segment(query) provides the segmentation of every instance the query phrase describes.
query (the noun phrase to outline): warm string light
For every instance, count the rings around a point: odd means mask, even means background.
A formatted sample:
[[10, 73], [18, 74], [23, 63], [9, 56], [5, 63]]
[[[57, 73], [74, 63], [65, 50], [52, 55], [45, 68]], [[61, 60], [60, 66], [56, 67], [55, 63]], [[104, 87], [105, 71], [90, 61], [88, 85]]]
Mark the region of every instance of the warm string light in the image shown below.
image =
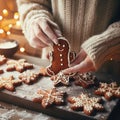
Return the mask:
[[[9, 14], [8, 10], [7, 9], [3, 9], [2, 11], [2, 15], [0, 15], [0, 38], [3, 37], [5, 37], [11, 34], [10, 30], [13, 26], [17, 26], [15, 27], [20, 28], [19, 14], [18, 12], [15, 12], [13, 18], [9, 19], [7, 19], [7, 17]], [[3, 34], [5, 35], [2, 35]]]
[[14, 25], [11, 24], [9, 24], [8, 27], [10, 28]]
[[20, 49], [20, 53], [21, 51], [22, 53], [25, 52], [25, 48], [23, 47], [21, 47]]
[[8, 16], [8, 10], [7, 9], [3, 9], [2, 12], [3, 16], [6, 17]]
[[16, 21], [16, 26], [19, 27], [21, 26], [20, 21]]
[[[14, 26], [16, 28], [20, 28], [21, 25], [19, 19], [19, 13], [17, 12], [15, 12], [12, 19], [7, 19], [7, 17], [9, 14], [8, 10], [7, 9], [3, 9], [2, 11], [2, 15], [0, 15], [0, 38], [6, 37], [7, 36], [11, 34], [10, 29]], [[19, 51], [22, 53], [26, 53], [24, 52], [26, 51], [24, 47], [20, 47]]]
[[12, 33], [9, 31], [8, 30], [6, 34], [9, 35]]
[[[21, 25], [19, 19], [19, 13], [17, 12], [14, 13], [13, 18], [9, 19], [7, 18], [9, 14], [9, 11], [7, 9], [3, 9], [2, 12], [2, 14], [0, 16], [0, 38], [3, 38], [11, 34], [10, 29], [13, 27], [17, 28], [18, 29], [19, 29]], [[26, 53], [24, 52], [26, 51], [24, 47], [20, 47], [19, 51], [22, 53]]]
[[0, 22], [3, 18], [0, 14]]
[[20, 13], [16, 12], [14, 14], [14, 19], [17, 20], [19, 19], [19, 14]]
[[0, 29], [0, 34], [3, 34], [4, 32], [4, 30], [2, 29]]

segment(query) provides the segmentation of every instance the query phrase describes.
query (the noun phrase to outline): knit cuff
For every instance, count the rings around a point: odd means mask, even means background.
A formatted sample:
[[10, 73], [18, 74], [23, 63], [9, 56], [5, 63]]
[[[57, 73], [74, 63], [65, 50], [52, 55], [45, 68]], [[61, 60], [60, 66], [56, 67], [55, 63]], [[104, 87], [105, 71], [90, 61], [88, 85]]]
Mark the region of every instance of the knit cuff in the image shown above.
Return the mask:
[[119, 53], [120, 49], [120, 22], [116, 22], [118, 23], [115, 23], [109, 26], [107, 30], [101, 34], [100, 35], [96, 35], [90, 38], [81, 45], [83, 46], [81, 46], [85, 51], [91, 59], [93, 63], [95, 68], [97, 69], [95, 70], [99, 69], [102, 64], [106, 61], [113, 57], [113, 59], [115, 58], [116, 60], [116, 58], [120, 59], [120, 51]]

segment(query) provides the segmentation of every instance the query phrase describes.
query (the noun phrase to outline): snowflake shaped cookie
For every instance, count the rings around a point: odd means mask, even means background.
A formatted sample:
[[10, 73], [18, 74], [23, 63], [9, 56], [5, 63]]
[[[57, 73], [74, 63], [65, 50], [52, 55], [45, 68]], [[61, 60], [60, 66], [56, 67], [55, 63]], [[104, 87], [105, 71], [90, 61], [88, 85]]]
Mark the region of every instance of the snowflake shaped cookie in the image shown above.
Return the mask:
[[103, 110], [103, 106], [99, 103], [101, 100], [100, 98], [92, 97], [90, 97], [86, 94], [82, 94], [84, 93], [80, 94], [79, 96], [75, 97], [76, 96], [72, 97], [68, 97], [68, 102], [72, 103], [71, 104], [70, 108], [73, 110], [83, 110], [83, 112], [87, 115], [91, 115], [92, 114], [94, 110], [101, 110], [99, 111]]
[[17, 80], [13, 78], [15, 77], [11, 76], [9, 77], [0, 77], [0, 89], [4, 89], [4, 88], [10, 91], [14, 91], [14, 89], [15, 87], [13, 86], [21, 84], [21, 80]]
[[98, 95], [102, 95], [103, 96], [108, 100], [110, 100], [114, 97], [120, 98], [120, 88], [117, 84], [116, 82], [111, 82], [110, 84], [106, 83], [103, 83], [101, 81], [99, 87], [96, 91], [95, 89], [95, 94]]
[[35, 72], [31, 71], [26, 71], [24, 72], [19, 75], [19, 79], [24, 82], [24, 83], [29, 84], [36, 82], [39, 77], [39, 73], [38, 73], [34, 71]]
[[64, 85], [69, 85], [69, 81], [70, 79], [69, 75], [66, 75], [61, 72], [58, 73], [58, 74], [51, 77], [52, 82], [53, 80], [54, 86], [61, 85], [59, 84]]
[[41, 104], [43, 108], [47, 108], [49, 106], [54, 105], [52, 104], [59, 105], [60, 105], [64, 103], [64, 96], [65, 92], [56, 90], [54, 87], [53, 89], [47, 90], [38, 90], [37, 94], [35, 98], [33, 98], [33, 101], [36, 102], [41, 103]]
[[21, 59], [17, 60], [11, 60], [7, 61], [7, 71], [11, 71], [15, 70], [19, 72], [22, 72], [27, 69], [32, 69], [33, 68], [33, 64], [31, 64], [25, 61], [27, 60], [24, 59]]
[[83, 88], [87, 88], [92, 85], [93, 85], [96, 78], [95, 76], [90, 73], [84, 73], [82, 74], [78, 73], [74, 76], [75, 82], [75, 84], [79, 86], [82, 86]]

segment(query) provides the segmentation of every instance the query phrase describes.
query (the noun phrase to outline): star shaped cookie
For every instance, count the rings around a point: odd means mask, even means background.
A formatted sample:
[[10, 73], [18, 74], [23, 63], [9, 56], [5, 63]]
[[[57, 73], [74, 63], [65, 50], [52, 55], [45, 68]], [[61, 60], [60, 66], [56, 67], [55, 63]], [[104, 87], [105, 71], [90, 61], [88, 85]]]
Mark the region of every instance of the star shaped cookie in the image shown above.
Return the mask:
[[69, 85], [69, 81], [70, 79], [69, 75], [66, 75], [61, 72], [58, 73], [58, 74], [51, 77], [52, 82], [53, 80], [54, 86], [61, 85], [59, 84], [63, 85], [67, 85], [65, 86]]
[[6, 89], [10, 91], [14, 91], [15, 87], [15, 85], [17, 85], [21, 84], [21, 80], [17, 80], [13, 78], [15, 77], [11, 76], [9, 77], [0, 77], [0, 89]]
[[120, 98], [120, 88], [117, 84], [116, 82], [112, 82], [108, 84], [109, 83], [104, 83], [100, 82], [99, 88], [96, 90], [95, 91], [96, 96], [97, 95], [101, 95], [105, 97], [107, 100], [111, 100], [113, 97]]
[[94, 97], [90, 97], [86, 94], [82, 93], [78, 96], [76, 98], [75, 96], [71, 97], [68, 97], [68, 102], [72, 103], [71, 104], [70, 108], [73, 110], [83, 110], [83, 112], [87, 115], [91, 115], [94, 111], [95, 110], [101, 110], [99, 111], [103, 110], [103, 105], [99, 103], [101, 100], [102, 99]]
[[21, 59], [17, 60], [11, 60], [7, 61], [7, 71], [14, 71], [15, 70], [19, 72], [22, 72], [27, 69], [32, 69], [33, 68], [33, 64], [28, 63], [25, 59]]
[[33, 98], [33, 101], [36, 102], [41, 103], [42, 107], [45, 108], [49, 107], [50, 106], [55, 104], [56, 105], [60, 105], [64, 103], [64, 96], [65, 92], [56, 90], [57, 89], [53, 88], [49, 90], [38, 90], [36, 97]]

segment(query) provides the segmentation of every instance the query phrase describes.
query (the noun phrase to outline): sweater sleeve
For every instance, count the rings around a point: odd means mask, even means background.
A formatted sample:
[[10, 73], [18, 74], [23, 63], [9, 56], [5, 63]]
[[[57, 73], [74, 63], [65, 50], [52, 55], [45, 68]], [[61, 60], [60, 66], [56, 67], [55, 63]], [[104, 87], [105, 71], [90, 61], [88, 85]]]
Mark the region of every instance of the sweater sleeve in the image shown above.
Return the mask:
[[17, 0], [16, 3], [17, 3], [18, 11], [20, 15], [20, 20], [22, 29], [24, 34], [27, 39], [29, 39], [30, 36], [28, 35], [30, 35], [29, 32], [30, 27], [31, 29], [32, 22], [36, 19], [40, 17], [46, 17], [52, 20], [53, 19], [51, 11], [51, 4], [50, 0]]
[[102, 33], [98, 35], [96, 35], [90, 38], [83, 43], [81, 47], [82, 47], [89, 56], [93, 62], [96, 69], [96, 70], [99, 69], [102, 64], [106, 61], [110, 60], [112, 58], [114, 60], [120, 60], [120, 21], [118, 22], [116, 22], [110, 25], [107, 30], [106, 30]]

